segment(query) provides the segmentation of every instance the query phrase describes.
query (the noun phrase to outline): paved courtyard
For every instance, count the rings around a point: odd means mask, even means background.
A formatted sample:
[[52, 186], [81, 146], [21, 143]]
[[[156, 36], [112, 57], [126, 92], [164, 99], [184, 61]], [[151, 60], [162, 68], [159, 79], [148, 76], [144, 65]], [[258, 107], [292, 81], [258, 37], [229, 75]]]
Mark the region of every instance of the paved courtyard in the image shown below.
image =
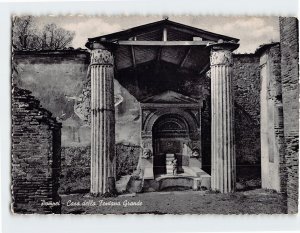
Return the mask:
[[257, 189], [249, 191], [239, 192], [228, 194], [224, 194], [199, 191], [178, 191], [162, 192], [144, 193], [133, 195], [123, 195], [113, 198], [92, 197], [88, 194], [80, 194], [62, 195], [62, 213], [85, 214], [93, 214], [97, 213], [102, 214], [124, 214], [128, 213], [133, 214], [282, 214], [286, 213], [286, 202], [283, 196], [280, 194], [261, 189]]

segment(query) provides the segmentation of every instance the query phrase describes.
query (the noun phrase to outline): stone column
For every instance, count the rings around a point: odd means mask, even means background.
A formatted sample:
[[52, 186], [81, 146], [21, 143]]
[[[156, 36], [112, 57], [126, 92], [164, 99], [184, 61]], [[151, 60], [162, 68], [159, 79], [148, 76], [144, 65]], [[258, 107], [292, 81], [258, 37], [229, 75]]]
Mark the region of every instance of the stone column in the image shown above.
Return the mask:
[[114, 61], [112, 53], [99, 43], [93, 43], [91, 55], [91, 189], [91, 193], [97, 195], [112, 191], [111, 183], [113, 185], [116, 177], [115, 141], [115, 122], [114, 99]]
[[212, 111], [211, 118], [212, 122], [211, 141], [212, 145], [211, 154], [212, 167], [211, 176], [211, 189], [223, 193], [233, 192], [235, 190], [236, 176], [236, 162], [234, 136], [234, 124], [233, 120], [234, 108], [232, 85], [232, 63], [233, 65], [232, 51], [238, 47], [238, 44], [230, 43], [221, 43], [211, 46], [211, 53], [210, 57], [211, 69], [211, 107]]

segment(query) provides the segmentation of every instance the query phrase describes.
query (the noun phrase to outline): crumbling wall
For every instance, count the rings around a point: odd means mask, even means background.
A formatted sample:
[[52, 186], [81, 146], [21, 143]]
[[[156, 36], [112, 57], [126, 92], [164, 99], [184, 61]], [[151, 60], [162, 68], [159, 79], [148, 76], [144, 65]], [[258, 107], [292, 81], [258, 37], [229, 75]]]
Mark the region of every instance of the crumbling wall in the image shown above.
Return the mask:
[[298, 28], [298, 22], [297, 18], [289, 17], [280, 17], [280, 29], [281, 63], [282, 89], [283, 105], [284, 127], [285, 145], [286, 143], [285, 158], [288, 177], [287, 181], [288, 213], [297, 213], [298, 205], [298, 179], [299, 175], [298, 171], [299, 155], [299, 64], [298, 66], [299, 60], [298, 54], [299, 50], [299, 43], [298, 39], [299, 35]]
[[61, 131], [61, 124], [57, 122], [50, 112], [42, 108], [39, 101], [32, 96], [31, 92], [14, 86], [12, 92], [12, 164], [12, 210], [16, 213], [60, 213], [60, 198], [58, 194], [60, 169]]

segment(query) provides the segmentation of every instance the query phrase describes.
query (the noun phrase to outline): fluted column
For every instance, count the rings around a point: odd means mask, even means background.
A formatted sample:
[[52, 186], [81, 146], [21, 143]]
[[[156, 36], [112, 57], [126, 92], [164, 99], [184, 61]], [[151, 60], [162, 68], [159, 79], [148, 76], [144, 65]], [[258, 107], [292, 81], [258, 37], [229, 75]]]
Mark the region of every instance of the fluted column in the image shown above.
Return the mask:
[[91, 57], [91, 191], [92, 194], [103, 194], [106, 192], [110, 192], [110, 181], [116, 177], [115, 148], [115, 123], [114, 100], [114, 61], [112, 53], [100, 44], [94, 43], [92, 48]]
[[211, 65], [211, 105], [212, 117], [211, 115], [212, 123], [211, 139], [212, 147], [211, 151], [212, 157], [211, 188], [215, 191], [219, 191], [223, 193], [233, 192], [235, 190], [236, 178], [236, 162], [234, 136], [234, 124], [233, 119], [234, 110], [233, 112], [234, 105], [232, 87], [232, 66], [233, 62], [232, 55], [232, 51], [239, 46], [237, 44], [225, 43], [217, 44], [211, 47], [210, 61]]

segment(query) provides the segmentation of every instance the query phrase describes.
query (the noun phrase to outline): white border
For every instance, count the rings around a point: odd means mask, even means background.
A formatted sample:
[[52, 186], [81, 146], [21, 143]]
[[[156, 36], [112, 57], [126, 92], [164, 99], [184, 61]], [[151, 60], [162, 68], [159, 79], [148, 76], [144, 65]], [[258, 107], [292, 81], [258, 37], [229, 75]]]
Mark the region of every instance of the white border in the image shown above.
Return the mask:
[[0, 92], [0, 123], [1, 178], [1, 196], [2, 232], [67, 232], [125, 232], [174, 232], [203, 231], [207, 232], [216, 231], [232, 232], [249, 231], [269, 231], [273, 230], [285, 232], [300, 230], [300, 216], [295, 216], [273, 215], [274, 216], [260, 215], [256, 216], [242, 215], [236, 216], [209, 215], [161, 216], [139, 216], [135, 215], [119, 216], [103, 216], [99, 215], [75, 216], [68, 215], [58, 216], [34, 216], [12, 215], [9, 210], [10, 196], [10, 105], [10, 19], [11, 13], [50, 14], [131, 14], [203, 14], [226, 15], [231, 14], [246, 15], [275, 15], [298, 16], [298, 0], [206, 0], [202, 1], [182, 0], [147, 0], [126, 1], [127, 0], [91, 2], [50, 1], [41, 3], [36, 1], [29, 3], [14, 0], [9, 3], [4, 3], [0, 0], [0, 75], [1, 79]]

